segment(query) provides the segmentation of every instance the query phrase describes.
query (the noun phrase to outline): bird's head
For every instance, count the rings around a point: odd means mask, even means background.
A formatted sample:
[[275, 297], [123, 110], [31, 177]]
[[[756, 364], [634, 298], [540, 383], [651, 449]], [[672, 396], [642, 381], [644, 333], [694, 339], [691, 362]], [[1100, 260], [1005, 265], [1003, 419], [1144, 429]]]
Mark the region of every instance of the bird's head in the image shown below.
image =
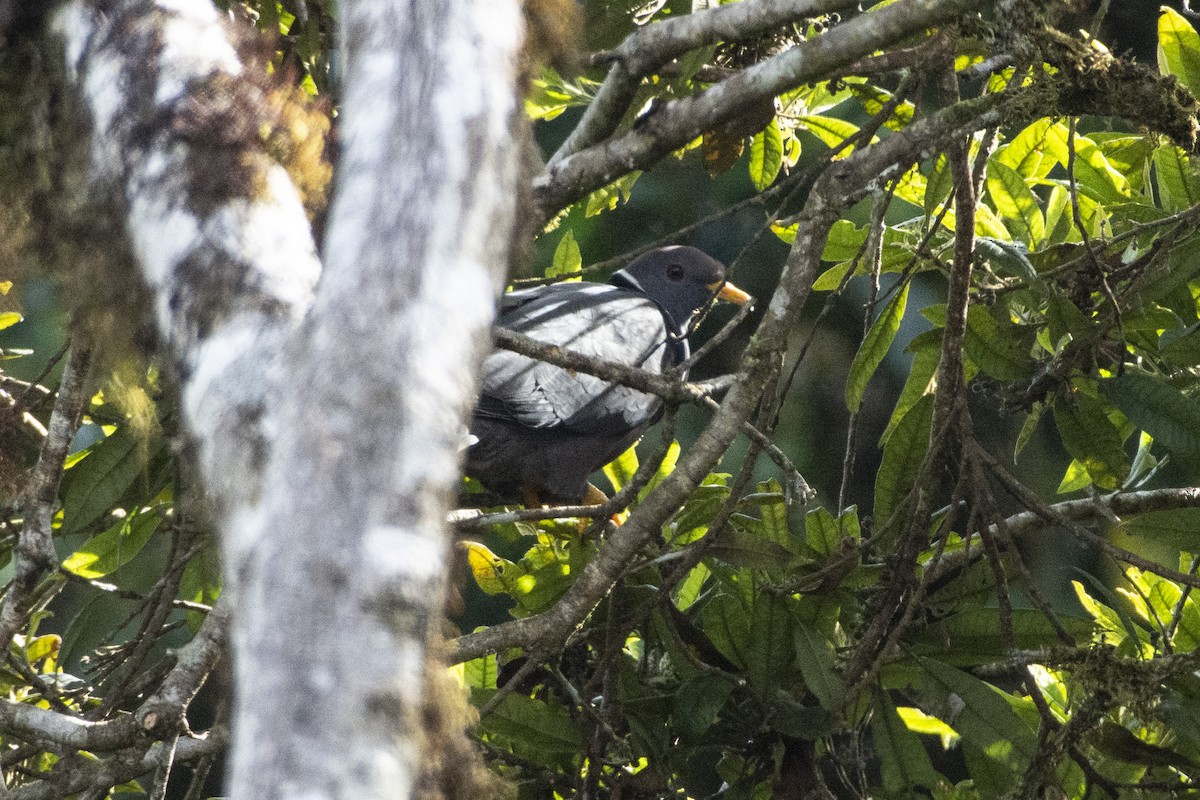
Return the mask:
[[750, 295], [725, 281], [725, 268], [721, 263], [698, 249], [686, 246], [669, 246], [656, 249], [639, 257], [613, 275], [611, 282], [617, 285], [640, 290], [662, 307], [681, 331], [686, 328], [693, 314], [708, 303], [714, 296], [743, 306], [752, 299]]

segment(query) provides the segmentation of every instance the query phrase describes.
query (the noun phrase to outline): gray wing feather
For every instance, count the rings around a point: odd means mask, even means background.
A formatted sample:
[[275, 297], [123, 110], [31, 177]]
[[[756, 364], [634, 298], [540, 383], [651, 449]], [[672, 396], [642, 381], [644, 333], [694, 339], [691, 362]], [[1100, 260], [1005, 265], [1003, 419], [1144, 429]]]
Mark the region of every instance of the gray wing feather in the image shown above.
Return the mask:
[[[655, 304], [640, 294], [604, 284], [561, 284], [544, 290], [508, 293], [502, 302], [497, 325], [579, 353], [613, 363], [662, 372], [670, 358], [663, 315]], [[644, 425], [656, 414], [661, 404], [658, 398], [581, 373], [575, 373], [507, 351], [495, 351], [484, 363], [482, 396], [476, 412], [477, 416], [513, 422], [525, 427], [540, 429], [556, 428], [574, 433], [618, 433]]]

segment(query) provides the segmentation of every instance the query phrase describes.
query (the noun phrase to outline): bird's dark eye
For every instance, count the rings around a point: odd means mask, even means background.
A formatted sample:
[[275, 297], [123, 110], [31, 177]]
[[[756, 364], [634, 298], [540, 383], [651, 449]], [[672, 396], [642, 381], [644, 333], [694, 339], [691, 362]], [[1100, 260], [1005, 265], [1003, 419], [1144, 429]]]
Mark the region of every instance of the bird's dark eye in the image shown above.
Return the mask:
[[673, 264], [667, 267], [666, 273], [667, 279], [676, 282], [682, 281], [685, 276], [685, 270], [683, 266], [678, 264]]

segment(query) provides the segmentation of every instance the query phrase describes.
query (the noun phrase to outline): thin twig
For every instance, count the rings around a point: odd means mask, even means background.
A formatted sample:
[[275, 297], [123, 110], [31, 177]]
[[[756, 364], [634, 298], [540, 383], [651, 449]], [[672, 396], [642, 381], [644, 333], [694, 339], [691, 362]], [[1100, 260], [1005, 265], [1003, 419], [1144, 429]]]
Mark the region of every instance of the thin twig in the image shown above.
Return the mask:
[[72, 349], [63, 373], [40, 456], [22, 496], [24, 524], [14, 553], [15, 565], [14, 576], [0, 608], [0, 647], [7, 648], [18, 630], [25, 624], [30, 601], [42, 575], [56, 565], [57, 558], [52, 539], [51, 522], [57, 503], [57, 495], [63, 472], [63, 465], [88, 400], [87, 381], [91, 354], [84, 347]]
[[50, 358], [36, 377], [30, 381], [22, 393], [15, 398], [14, 408], [18, 409], [25, 408], [29, 395], [36, 391], [40, 393], [43, 398], [50, 394], [41, 384], [67, 352], [71, 344], [71, 340], [69, 336], [57, 352]]
[[[1085, 251], [1106, 297], [1110, 304], [1116, 329], [1121, 340], [1120, 353], [1125, 351], [1124, 335], [1122, 312], [1109, 282], [1107, 272], [1097, 256], [1089, 234], [1083, 221], [1079, 201], [1075, 170], [1076, 152], [1075, 142], [1076, 130], [1076, 119], [1072, 116], [1069, 120], [1067, 145], [1068, 157], [1067, 170], [1070, 201], [1073, 221], [1080, 234]], [[1123, 358], [1118, 365], [1118, 369], [1123, 368]]]
[[[885, 226], [885, 216], [895, 190], [896, 182], [891, 182], [886, 193], [877, 196], [873, 206], [870, 226], [865, 246], [870, 258], [870, 271], [871, 279], [869, 295], [863, 320], [861, 342], [865, 342], [873, 323], [879, 295], [883, 247], [883, 233]], [[846, 499], [853, 473], [859, 416], [857, 409], [852, 409], [848, 420], [842, 473], [837, 506], [839, 513], [846, 509]]]

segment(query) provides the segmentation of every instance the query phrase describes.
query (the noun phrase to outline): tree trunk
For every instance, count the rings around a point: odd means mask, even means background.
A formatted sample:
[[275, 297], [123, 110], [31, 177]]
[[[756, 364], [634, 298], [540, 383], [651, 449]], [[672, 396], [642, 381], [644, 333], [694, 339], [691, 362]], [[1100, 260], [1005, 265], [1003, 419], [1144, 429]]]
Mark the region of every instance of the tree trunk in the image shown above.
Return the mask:
[[345, 86], [339, 118], [343, 143], [326, 247], [326, 267], [309, 323], [289, 351], [275, 447], [264, 479], [263, 532], [243, 566], [237, 635], [237, 701], [231, 797], [255, 799], [299, 795], [354, 798], [410, 796], [421, 761], [423, 662], [440, 617], [447, 538], [445, 515], [457, 481], [462, 422], [473, 396], [475, 375], [510, 249], [517, 167], [508, 127], [519, 110], [514, 98], [521, 21], [517, 2], [444, 0], [362, 1], [342, 5]]

